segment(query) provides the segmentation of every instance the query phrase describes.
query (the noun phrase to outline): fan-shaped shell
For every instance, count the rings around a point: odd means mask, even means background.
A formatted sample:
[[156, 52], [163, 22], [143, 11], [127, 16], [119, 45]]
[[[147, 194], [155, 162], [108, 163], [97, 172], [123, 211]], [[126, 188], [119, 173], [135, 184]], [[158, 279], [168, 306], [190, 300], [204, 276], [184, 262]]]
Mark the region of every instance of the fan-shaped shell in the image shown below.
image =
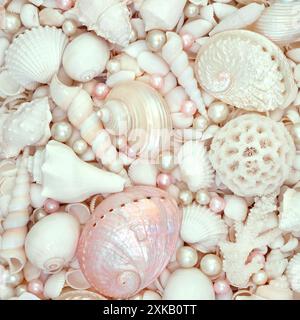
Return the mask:
[[175, 249], [178, 238], [181, 219], [181, 212], [178, 208], [175, 201], [165, 192], [157, 188], [140, 186], [128, 188], [124, 192], [107, 197], [96, 209], [90, 221], [86, 224], [80, 239], [77, 255], [83, 272], [89, 283], [103, 295], [115, 298], [126, 298], [134, 295], [154, 281], [167, 265]]
[[63, 51], [67, 43], [67, 38], [60, 29], [46, 26], [47, 27], [42, 27], [34, 28], [30, 30], [28, 29], [14, 40], [7, 50], [5, 60], [5, 65], [10, 75], [21, 85], [28, 89], [32, 89], [38, 83], [49, 83], [53, 76], [59, 69], [61, 62]]
[[258, 111], [262, 112], [278, 108], [284, 109], [296, 98], [297, 90], [294, 80], [292, 70], [286, 58], [281, 50], [269, 40], [263, 36], [253, 32], [244, 30], [237, 30], [223, 32], [214, 36], [201, 47], [198, 54], [195, 66], [198, 80], [201, 86], [211, 95], [225, 102], [238, 108], [254, 111]]
[[225, 241], [227, 234], [227, 228], [225, 222], [221, 219], [220, 215], [213, 213], [212, 211], [205, 207], [194, 204], [183, 208], [183, 216], [180, 234], [182, 240], [190, 244], [197, 249], [202, 252], [208, 252], [214, 250], [220, 241]]
[[286, 273], [288, 280], [293, 291], [300, 292], [300, 271], [299, 273], [300, 267], [300, 253], [299, 253], [293, 257], [289, 262]]

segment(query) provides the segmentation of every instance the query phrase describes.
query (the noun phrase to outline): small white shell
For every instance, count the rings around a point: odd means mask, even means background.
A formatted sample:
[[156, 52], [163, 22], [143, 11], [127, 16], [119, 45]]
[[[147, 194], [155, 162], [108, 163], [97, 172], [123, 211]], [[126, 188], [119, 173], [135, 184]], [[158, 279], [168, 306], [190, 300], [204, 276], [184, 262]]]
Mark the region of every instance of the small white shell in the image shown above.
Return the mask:
[[70, 203], [72, 204], [68, 204], [65, 208], [65, 211], [69, 213], [77, 219], [78, 219], [79, 223], [81, 224], [85, 224], [88, 220], [89, 219], [91, 214], [89, 209], [87, 205], [83, 203]]
[[38, 8], [31, 4], [24, 4], [21, 9], [20, 16], [21, 21], [23, 25], [27, 28], [30, 28], [37, 27], [40, 25], [39, 20]]
[[183, 208], [183, 217], [180, 234], [182, 240], [190, 244], [198, 250], [202, 252], [209, 252], [215, 249], [219, 242], [225, 240], [227, 235], [227, 228], [225, 222], [221, 219], [220, 215], [215, 214], [209, 209], [205, 207], [194, 204]]
[[248, 209], [248, 205], [245, 199], [241, 197], [239, 197], [235, 195], [225, 195], [224, 199], [226, 204], [224, 210], [224, 212], [225, 216], [236, 221], [244, 221], [247, 215]]
[[59, 272], [50, 276], [46, 281], [44, 285], [44, 296], [51, 299], [55, 299], [56, 298], [60, 295], [63, 288], [65, 284], [66, 276], [66, 272], [64, 271], [60, 271], [62, 272]]
[[70, 269], [72, 270], [67, 271], [66, 276], [66, 281], [67, 285], [74, 289], [79, 290], [83, 290], [87, 289], [91, 287], [90, 285], [84, 276], [81, 270], [80, 269], [74, 270]]
[[73, 217], [70, 214], [58, 212], [47, 216], [38, 222], [32, 227], [27, 235], [25, 242], [25, 252], [30, 262], [34, 265], [42, 269], [47, 273], [58, 273], [73, 257], [76, 250], [80, 232], [79, 222]]
[[136, 185], [143, 185], [156, 186], [156, 177], [157, 179], [158, 170], [156, 166], [145, 159], [136, 159], [130, 166], [128, 171], [129, 179], [130, 177], [132, 183]]
[[288, 279], [292, 289], [293, 290], [299, 293], [300, 293], [300, 271], [299, 273], [300, 267], [300, 253], [299, 253], [293, 257], [289, 262], [286, 273]]

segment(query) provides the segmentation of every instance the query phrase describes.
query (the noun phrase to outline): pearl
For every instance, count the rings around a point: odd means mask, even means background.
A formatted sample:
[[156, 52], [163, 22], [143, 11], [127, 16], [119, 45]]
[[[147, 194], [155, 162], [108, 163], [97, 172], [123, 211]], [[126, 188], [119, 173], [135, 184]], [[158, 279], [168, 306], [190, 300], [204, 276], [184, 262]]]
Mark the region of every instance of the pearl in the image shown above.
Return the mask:
[[166, 152], [168, 151], [161, 153], [160, 157], [159, 158], [159, 168], [161, 172], [167, 173], [173, 170], [175, 166], [174, 157], [174, 155], [170, 152]]
[[183, 205], [188, 205], [192, 203], [193, 199], [193, 195], [191, 191], [187, 190], [182, 190], [184, 191], [181, 191], [179, 195], [179, 199]]
[[170, 175], [165, 173], [162, 173], [157, 176], [157, 183], [158, 187], [164, 189], [169, 187], [172, 183], [172, 179]]
[[194, 118], [193, 124], [193, 128], [198, 129], [202, 131], [203, 131], [207, 128], [209, 123], [207, 119], [203, 116], [198, 116]]
[[45, 217], [47, 216], [47, 215], [46, 211], [42, 208], [37, 208], [39, 209], [35, 209], [33, 213], [33, 219], [35, 223], [39, 221]]
[[197, 202], [201, 205], [208, 205], [210, 202], [210, 196], [208, 192], [204, 190], [200, 190], [196, 193], [196, 197], [195, 198]]
[[218, 196], [214, 196], [210, 201], [209, 206], [212, 211], [216, 213], [222, 212], [223, 211], [225, 207], [225, 203], [224, 199]]
[[107, 71], [111, 74], [113, 74], [119, 72], [121, 69], [121, 65], [119, 61], [115, 59], [111, 59], [113, 60], [109, 60], [106, 66]]
[[23, 274], [22, 272], [17, 272], [19, 273], [11, 274], [8, 276], [6, 281], [7, 285], [14, 287], [18, 286], [19, 285], [23, 282], [24, 279]]
[[71, 9], [73, 6], [73, 1], [71, 0], [56, 0], [56, 4], [58, 8], [66, 11], [67, 10]]
[[83, 139], [79, 139], [74, 142], [72, 147], [73, 149], [76, 154], [81, 155], [85, 153], [87, 151], [88, 147], [87, 143]]
[[20, 284], [22, 285], [17, 286], [15, 290], [16, 294], [16, 296], [19, 296], [27, 291], [27, 288], [25, 284]]
[[136, 155], [136, 151], [131, 147], [127, 147], [126, 149], [126, 153], [129, 158], [135, 159], [137, 154]]
[[184, 11], [184, 15], [188, 18], [191, 18], [197, 16], [199, 12], [199, 7], [197, 5], [190, 3], [188, 3], [185, 7]]
[[108, 94], [110, 90], [108, 86], [104, 83], [97, 83], [94, 88], [93, 93], [93, 97], [94, 95], [97, 99], [104, 100]]
[[257, 285], [262, 285], [266, 284], [268, 280], [268, 276], [266, 272], [262, 270], [258, 271], [256, 274], [255, 273], [252, 277], [253, 282]]
[[233, 195], [229, 195], [224, 197], [226, 204], [224, 210], [224, 212], [225, 216], [236, 221], [244, 221], [247, 215], [248, 209], [248, 205], [245, 199], [244, 198]]
[[182, 38], [183, 46], [184, 49], [190, 49], [194, 43], [194, 39], [193, 35], [189, 34], [184, 34], [180, 37]]
[[217, 124], [221, 123], [226, 120], [229, 114], [229, 110], [228, 105], [222, 102], [215, 102], [211, 104], [208, 109], [208, 115], [211, 120], [215, 123]]
[[204, 273], [208, 276], [210, 276], [214, 277], [219, 275], [222, 271], [222, 261], [217, 255], [213, 254], [206, 254], [201, 260], [200, 264], [200, 268], [203, 273]]
[[27, 283], [27, 289], [29, 292], [38, 296], [41, 296], [43, 292], [43, 284], [40, 280], [36, 279], [31, 281]]
[[219, 295], [223, 295], [228, 293], [231, 289], [229, 284], [228, 281], [224, 280], [217, 280], [214, 284], [214, 289], [216, 294]]
[[9, 33], [15, 33], [19, 30], [21, 26], [21, 22], [19, 16], [15, 14], [10, 12], [6, 12], [5, 17], [5, 31]]
[[53, 125], [51, 129], [51, 133], [53, 138], [58, 141], [61, 142], [65, 142], [71, 137], [72, 133], [72, 127], [68, 122], [64, 122], [58, 122]]
[[65, 21], [62, 26], [62, 29], [64, 33], [68, 36], [70, 36], [74, 35], [77, 31], [77, 27], [76, 23], [72, 20], [65, 20]]
[[196, 265], [196, 264], [198, 260], [198, 256], [197, 252], [194, 248], [187, 246], [183, 246], [177, 250], [176, 258], [179, 265], [184, 268], [190, 268]]
[[184, 102], [181, 108], [181, 112], [182, 112], [187, 116], [193, 116], [196, 112], [197, 110], [196, 105], [193, 101], [189, 100], [188, 100]]
[[148, 47], [151, 51], [156, 52], [160, 50], [166, 42], [166, 36], [165, 32], [158, 30], [153, 30], [147, 33], [146, 42]]
[[161, 76], [156, 74], [152, 74], [154, 75], [151, 75], [150, 80], [150, 85], [154, 88], [158, 90], [162, 89], [162, 88], [164, 84], [164, 78]]
[[295, 143], [300, 143], [300, 123], [298, 123], [294, 124], [291, 128], [291, 132], [294, 139]]
[[44, 204], [44, 209], [46, 213], [50, 214], [56, 212], [59, 208], [60, 207], [59, 202], [58, 202], [55, 200], [51, 199], [47, 199]]

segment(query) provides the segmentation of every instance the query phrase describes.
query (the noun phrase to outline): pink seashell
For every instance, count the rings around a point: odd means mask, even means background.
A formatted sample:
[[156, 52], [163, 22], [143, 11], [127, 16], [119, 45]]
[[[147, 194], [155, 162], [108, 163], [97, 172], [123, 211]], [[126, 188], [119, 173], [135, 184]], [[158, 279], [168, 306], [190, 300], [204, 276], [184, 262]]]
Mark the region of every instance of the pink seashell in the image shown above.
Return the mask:
[[83, 230], [79, 244], [77, 255], [83, 273], [91, 285], [104, 295], [115, 298], [127, 298], [134, 295], [151, 284], [165, 268], [174, 252], [179, 233], [181, 218], [181, 212], [178, 208], [175, 201], [165, 192], [157, 188], [140, 186], [128, 188], [124, 192], [113, 195], [104, 200], [96, 209], [92, 217]]

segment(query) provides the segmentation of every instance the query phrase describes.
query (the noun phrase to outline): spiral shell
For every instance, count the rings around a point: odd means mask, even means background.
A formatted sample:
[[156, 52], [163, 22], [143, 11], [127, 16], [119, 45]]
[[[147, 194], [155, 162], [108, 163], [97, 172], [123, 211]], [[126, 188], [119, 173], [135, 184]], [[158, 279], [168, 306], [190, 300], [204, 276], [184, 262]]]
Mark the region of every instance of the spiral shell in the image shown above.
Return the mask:
[[299, 253], [293, 257], [289, 262], [286, 273], [287, 277], [293, 291], [300, 292], [300, 271], [299, 273], [300, 267], [300, 253]]
[[265, 37], [250, 31], [241, 30], [222, 32], [212, 37], [199, 51], [195, 65], [197, 78], [201, 86], [211, 95], [233, 106], [251, 111], [258, 111], [262, 112], [276, 109], [277, 108], [284, 109], [296, 98], [297, 90], [292, 71], [288, 61], [280, 49]]
[[40, 27], [27, 30], [22, 34], [17, 37], [9, 47], [6, 53], [5, 62], [5, 66], [8, 70], [9, 74], [21, 85], [28, 89], [33, 89], [37, 83], [49, 83], [53, 76], [59, 69], [61, 62], [63, 51], [67, 43], [67, 38], [60, 29], [45, 26], [47, 27]]
[[80, 240], [77, 254], [82, 271], [89, 283], [103, 295], [115, 298], [126, 298], [131, 297], [154, 281], [167, 265], [175, 249], [179, 233], [181, 218], [181, 212], [178, 208], [175, 201], [165, 192], [157, 188], [140, 186], [126, 189], [123, 193], [113, 195], [105, 199], [96, 209], [92, 217], [83, 230]]

